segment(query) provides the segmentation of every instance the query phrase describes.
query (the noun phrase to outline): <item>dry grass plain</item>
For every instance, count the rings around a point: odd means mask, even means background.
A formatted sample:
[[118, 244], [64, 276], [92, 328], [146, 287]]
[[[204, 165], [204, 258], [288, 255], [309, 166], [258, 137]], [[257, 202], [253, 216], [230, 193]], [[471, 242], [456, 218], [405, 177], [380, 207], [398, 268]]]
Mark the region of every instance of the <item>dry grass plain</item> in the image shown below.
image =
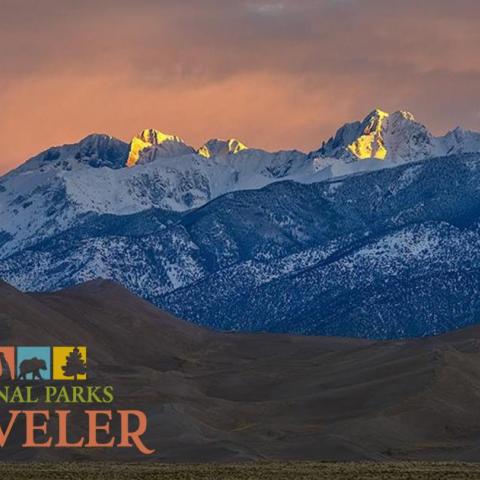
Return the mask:
[[120, 480], [246, 480], [308, 480], [312, 479], [325, 480], [415, 480], [480, 479], [480, 464], [466, 463], [419, 463], [415, 462], [393, 463], [326, 463], [304, 462], [280, 462], [276, 463], [262, 462], [235, 464], [178, 464], [146, 463], [142, 464], [102, 463], [0, 463], [0, 479], [5, 480], [95, 480], [99, 479]]

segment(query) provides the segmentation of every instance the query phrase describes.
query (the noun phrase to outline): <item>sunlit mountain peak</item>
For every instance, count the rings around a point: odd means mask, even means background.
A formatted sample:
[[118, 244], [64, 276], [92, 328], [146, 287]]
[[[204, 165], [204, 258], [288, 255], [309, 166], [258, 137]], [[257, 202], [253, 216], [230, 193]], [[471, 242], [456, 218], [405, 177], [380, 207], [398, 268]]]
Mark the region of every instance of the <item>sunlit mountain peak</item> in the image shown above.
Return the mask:
[[232, 154], [235, 154], [243, 150], [249, 149], [248, 147], [238, 140], [233, 138], [227, 139], [229, 140], [212, 139], [205, 143], [198, 151], [199, 154], [207, 158], [211, 158], [212, 156]]
[[413, 121], [415, 121], [415, 117], [414, 116], [411, 112], [407, 111], [398, 111], [390, 115], [393, 117], [394, 116], [399, 116], [406, 120]]
[[388, 117], [389, 115], [389, 113], [379, 108], [375, 108], [370, 114], [369, 113], [365, 119], [372, 117], [380, 117], [378, 118]]
[[353, 142], [347, 146], [347, 149], [359, 159], [374, 158], [381, 159], [385, 159], [387, 152], [382, 134], [385, 121], [389, 116], [389, 114], [379, 109], [376, 109], [367, 116], [362, 123], [362, 134]]
[[150, 143], [152, 145], [158, 145], [166, 141], [175, 141], [184, 143], [180, 137], [173, 135], [164, 133], [158, 130], [154, 129], [144, 129], [138, 137], [139, 138], [146, 143]]
[[138, 162], [140, 154], [144, 149], [155, 146], [161, 145], [165, 142], [175, 142], [184, 144], [183, 140], [179, 137], [174, 135], [164, 133], [155, 129], [144, 129], [141, 133], [133, 138], [130, 144], [130, 150], [127, 162], [128, 167], [134, 166]]
[[428, 155], [436, 149], [432, 136], [424, 126], [416, 121], [413, 115], [407, 111], [397, 111], [391, 114], [381, 109], [375, 109], [362, 120], [346, 124], [337, 131], [336, 135], [323, 145], [319, 152], [323, 156], [346, 158], [355, 160], [374, 159], [378, 160], [408, 158], [417, 155], [424, 157]]

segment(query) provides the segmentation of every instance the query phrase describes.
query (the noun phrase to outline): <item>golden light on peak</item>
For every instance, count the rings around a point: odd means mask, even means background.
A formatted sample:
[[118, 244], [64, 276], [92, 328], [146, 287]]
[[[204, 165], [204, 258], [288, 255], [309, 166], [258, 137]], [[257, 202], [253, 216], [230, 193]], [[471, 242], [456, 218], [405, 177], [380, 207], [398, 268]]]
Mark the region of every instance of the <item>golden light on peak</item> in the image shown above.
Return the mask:
[[240, 151], [248, 149], [248, 147], [239, 141], [235, 139], [229, 139], [228, 144], [229, 152], [234, 154], [240, 152]]
[[364, 129], [363, 134], [347, 147], [350, 152], [360, 159], [367, 159], [374, 158], [384, 160], [388, 153], [384, 142], [383, 131], [385, 120], [389, 118], [389, 114], [377, 108], [366, 120], [366, 125]]
[[198, 154], [206, 158], [210, 158], [211, 156], [210, 150], [208, 146], [205, 144], [198, 150]]
[[206, 143], [199, 149], [197, 153], [202, 156], [206, 158], [211, 158], [212, 156], [219, 155], [236, 154], [243, 150], [249, 149], [246, 145], [236, 139], [232, 138], [227, 140], [222, 140], [214, 139], [210, 140]]
[[127, 162], [127, 167], [133, 167], [137, 162], [142, 151], [155, 145], [160, 145], [166, 141], [184, 142], [180, 137], [164, 133], [154, 129], [144, 129], [138, 136], [134, 136], [130, 144], [130, 150]]

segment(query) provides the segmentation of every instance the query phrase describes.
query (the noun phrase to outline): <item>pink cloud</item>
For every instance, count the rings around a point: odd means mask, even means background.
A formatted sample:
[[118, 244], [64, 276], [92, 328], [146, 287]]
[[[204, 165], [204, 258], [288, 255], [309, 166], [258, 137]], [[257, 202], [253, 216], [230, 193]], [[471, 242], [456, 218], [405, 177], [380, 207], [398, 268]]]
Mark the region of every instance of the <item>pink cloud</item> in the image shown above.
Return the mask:
[[149, 126], [176, 133], [195, 145], [213, 136], [236, 136], [249, 144], [270, 149], [289, 148], [314, 149], [342, 123], [359, 118], [377, 106], [387, 110], [410, 109], [438, 134], [459, 124], [480, 130], [479, 105], [480, 62], [477, 51], [480, 35], [476, 20], [480, 14], [480, 3], [470, 0], [434, 0], [391, 2], [376, 0], [323, 1], [303, 0], [226, 2], [218, 0], [192, 1], [114, 0], [73, 2], [61, 0], [5, 0], [0, 19], [0, 101], [3, 110], [0, 119], [0, 173], [50, 145], [74, 141], [91, 132], [105, 132], [127, 140], [139, 130]]

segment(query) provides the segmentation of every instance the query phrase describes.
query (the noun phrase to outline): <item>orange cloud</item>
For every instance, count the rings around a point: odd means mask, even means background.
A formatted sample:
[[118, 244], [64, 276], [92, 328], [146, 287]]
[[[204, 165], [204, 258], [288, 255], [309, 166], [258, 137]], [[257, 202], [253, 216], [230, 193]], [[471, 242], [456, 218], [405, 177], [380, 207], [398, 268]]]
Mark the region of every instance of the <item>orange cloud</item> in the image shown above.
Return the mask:
[[92, 132], [105, 132], [126, 140], [148, 126], [176, 134], [197, 147], [210, 137], [236, 137], [250, 145], [269, 149], [294, 148], [309, 150], [318, 147], [341, 123], [361, 117], [376, 106], [387, 110], [408, 109], [439, 133], [459, 125], [480, 130], [480, 61], [476, 50], [480, 40], [480, 31], [475, 23], [480, 13], [480, 3], [472, 0], [438, 0], [387, 2], [376, 0], [248, 0], [233, 2], [214, 0], [193, 1], [113, 0], [75, 2], [67, 0], [4, 0], [0, 20], [0, 106], [0, 172], [5, 171], [46, 147], [74, 141]]

